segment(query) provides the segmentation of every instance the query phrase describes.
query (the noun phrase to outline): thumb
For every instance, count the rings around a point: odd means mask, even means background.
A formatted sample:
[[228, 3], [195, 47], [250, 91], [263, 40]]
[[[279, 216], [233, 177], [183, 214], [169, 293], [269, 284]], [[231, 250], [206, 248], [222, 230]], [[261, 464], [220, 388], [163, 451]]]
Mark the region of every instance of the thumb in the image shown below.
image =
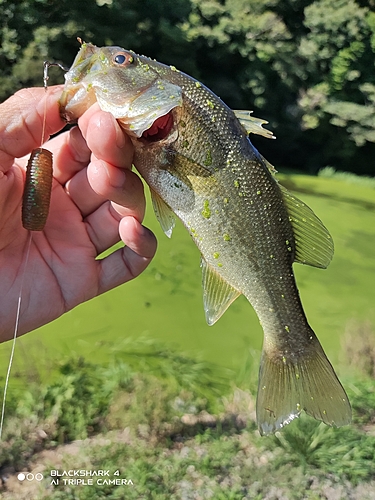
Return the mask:
[[63, 128], [65, 123], [60, 116], [58, 101], [62, 91], [63, 85], [49, 87], [47, 93], [44, 88], [32, 88], [20, 90], [0, 105], [0, 171], [5, 172], [11, 167], [15, 158], [22, 157], [41, 145], [44, 116], [46, 109], [46, 124], [44, 140], [48, 139], [50, 135], [57, 132]]

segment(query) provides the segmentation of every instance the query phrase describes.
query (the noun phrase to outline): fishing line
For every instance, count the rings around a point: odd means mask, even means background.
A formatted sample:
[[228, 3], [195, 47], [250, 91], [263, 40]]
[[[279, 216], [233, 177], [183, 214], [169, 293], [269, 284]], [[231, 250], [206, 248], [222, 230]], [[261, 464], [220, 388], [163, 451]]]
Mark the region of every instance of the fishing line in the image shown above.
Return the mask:
[[43, 80], [45, 92], [44, 108], [41, 141], [41, 147], [32, 150], [27, 166], [22, 205], [22, 225], [28, 232], [28, 236], [26, 246], [26, 251], [23, 265], [20, 289], [18, 299], [14, 331], [11, 351], [5, 383], [1, 412], [0, 427], [0, 441], [2, 437], [5, 412], [6, 399], [18, 331], [21, 311], [22, 295], [31, 246], [32, 238], [32, 231], [43, 231], [48, 215], [52, 188], [53, 172], [53, 156], [51, 152], [43, 147], [46, 126], [48, 79], [48, 69], [52, 66], [57, 66], [67, 72], [67, 68], [58, 63], [51, 63], [45, 60], [44, 65]]
[[0, 427], [0, 441], [2, 438], [2, 434], [4, 421], [6, 400], [7, 392], [8, 388], [11, 369], [13, 362], [14, 353], [15, 349], [16, 341], [18, 331], [22, 298], [22, 294], [27, 265], [31, 246], [32, 234], [30, 230], [27, 241], [27, 246], [23, 269], [19, 295], [18, 298], [18, 302], [16, 316], [14, 332], [13, 336], [11, 352], [8, 366], [4, 389], [2, 405]]
[[[53, 174], [53, 157], [51, 152], [42, 147], [45, 139], [46, 118], [47, 106], [47, 95], [44, 102], [44, 116], [42, 128], [41, 144], [40, 148], [37, 148], [32, 151], [26, 170], [26, 177], [22, 207], [22, 224], [25, 229], [33, 231], [40, 231], [44, 228], [48, 215], [52, 188]], [[44, 61], [43, 81], [46, 94], [48, 90], [48, 69], [52, 66], [57, 66], [66, 71], [67, 69], [59, 63]]]

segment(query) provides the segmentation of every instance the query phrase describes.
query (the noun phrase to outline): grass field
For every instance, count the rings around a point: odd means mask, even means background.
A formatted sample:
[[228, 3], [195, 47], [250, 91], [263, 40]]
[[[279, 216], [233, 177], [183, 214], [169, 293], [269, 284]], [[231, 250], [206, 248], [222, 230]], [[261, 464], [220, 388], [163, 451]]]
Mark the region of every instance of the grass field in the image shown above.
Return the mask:
[[[59, 319], [19, 339], [12, 374], [14, 384], [17, 378], [41, 377], [47, 379], [56, 360], [75, 354], [82, 355], [95, 362], [105, 362], [129, 347], [129, 337], [136, 339], [145, 337], [165, 342], [193, 355], [200, 354], [203, 359], [233, 370], [233, 378], [239, 377], [244, 366], [258, 359], [262, 341], [262, 333], [257, 317], [246, 299], [240, 297], [214, 327], [208, 327], [205, 322], [202, 304], [200, 261], [199, 253], [182, 226], [177, 225], [171, 240], [165, 237], [148, 205], [146, 223], [157, 235], [159, 243], [157, 255], [145, 273], [136, 280], [82, 305]], [[279, 174], [279, 180], [307, 203], [324, 222], [331, 232], [335, 243], [335, 256], [328, 270], [320, 270], [295, 264], [297, 281], [308, 318], [332, 361], [337, 365], [341, 339], [349, 322], [354, 321], [358, 323], [369, 321], [375, 324], [375, 293], [374, 288], [375, 264], [374, 254], [375, 242], [375, 188], [332, 178]], [[9, 342], [0, 347], [0, 357], [4, 376], [11, 346]]]

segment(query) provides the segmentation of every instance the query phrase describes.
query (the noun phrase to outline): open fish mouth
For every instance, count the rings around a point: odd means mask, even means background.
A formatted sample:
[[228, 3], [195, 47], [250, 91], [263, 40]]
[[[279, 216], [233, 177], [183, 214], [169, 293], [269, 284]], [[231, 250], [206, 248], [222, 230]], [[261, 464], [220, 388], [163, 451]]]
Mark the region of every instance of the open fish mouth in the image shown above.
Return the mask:
[[142, 133], [141, 139], [146, 142], [157, 142], [163, 140], [167, 138], [171, 132], [174, 126], [174, 121], [173, 112], [171, 111], [165, 115], [161, 116], [155, 120], [151, 126]]
[[[163, 115], [157, 114], [141, 113], [136, 116], [130, 111], [134, 102], [129, 98], [129, 109], [125, 116], [116, 116], [119, 123], [127, 132], [130, 135], [147, 143], [157, 142], [166, 139], [175, 129], [175, 117], [174, 108], [165, 110]], [[90, 107], [97, 101], [102, 110], [113, 113], [112, 109], [104, 102], [99, 98], [92, 86], [87, 86], [80, 83], [63, 92], [59, 102], [60, 108], [60, 114], [64, 120], [70, 123], [74, 122]]]
[[[60, 99], [60, 114], [67, 123], [73, 123], [82, 115], [82, 111], [84, 111], [93, 105], [97, 101], [95, 92], [91, 92], [81, 86], [83, 85], [77, 85], [68, 91], [64, 91]], [[142, 131], [139, 138], [139, 132], [131, 131], [132, 125], [129, 128], [128, 117], [118, 119], [119, 123], [127, 130], [130, 135], [136, 135], [142, 142], [149, 143], [158, 142], [166, 139], [173, 131], [175, 127], [175, 121], [173, 109], [164, 115], [158, 117], [152, 122], [147, 123], [148, 128]]]
[[[157, 72], [152, 70], [148, 62], [135, 61], [136, 54], [117, 47], [111, 47], [100, 49], [91, 44], [83, 44], [70, 69], [65, 75], [66, 83], [60, 102], [60, 114], [68, 122], [76, 121], [90, 106], [97, 102], [102, 110], [110, 112], [130, 136], [143, 142], [155, 142], [167, 139], [173, 141], [176, 129], [176, 117], [175, 108], [182, 106], [182, 90], [180, 86], [163, 79]], [[142, 70], [146, 67], [146, 72], [142, 76]]]

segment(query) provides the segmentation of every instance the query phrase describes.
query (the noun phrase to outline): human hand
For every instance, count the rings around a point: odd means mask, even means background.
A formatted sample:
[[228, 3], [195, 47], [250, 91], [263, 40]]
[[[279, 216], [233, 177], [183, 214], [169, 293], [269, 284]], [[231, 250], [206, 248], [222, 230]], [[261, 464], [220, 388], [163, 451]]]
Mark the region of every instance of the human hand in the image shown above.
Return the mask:
[[[42, 146], [54, 153], [53, 167], [54, 177], [49, 216], [43, 232], [33, 232], [28, 262], [23, 283], [19, 336], [51, 321], [79, 304], [138, 276], [148, 265], [156, 250], [156, 240], [151, 231], [141, 225], [146, 210], [142, 182], [131, 170], [133, 148], [130, 140], [122, 131], [113, 117], [93, 105], [79, 120], [78, 126], [57, 136]], [[20, 292], [25, 255], [29, 232], [22, 227], [21, 216], [22, 197], [27, 161], [32, 150], [40, 146], [45, 102], [47, 111], [46, 136], [57, 133], [65, 125], [59, 114], [58, 100], [63, 86], [49, 87], [47, 94], [43, 88], [23, 89], [0, 105], [0, 341], [8, 340], [13, 336], [18, 298]], [[121, 239], [127, 245], [101, 260], [96, 260], [97, 256]]]

